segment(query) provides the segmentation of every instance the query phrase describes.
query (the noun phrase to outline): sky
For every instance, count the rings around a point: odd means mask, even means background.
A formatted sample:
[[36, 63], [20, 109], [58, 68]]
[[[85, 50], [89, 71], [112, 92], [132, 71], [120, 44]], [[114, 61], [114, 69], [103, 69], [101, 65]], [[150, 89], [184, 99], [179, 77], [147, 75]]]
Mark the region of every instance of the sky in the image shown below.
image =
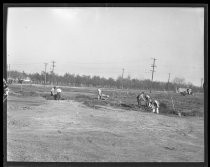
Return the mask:
[[44, 71], [45, 67], [44, 63], [48, 63], [46, 68], [47, 72], [52, 71], [52, 61], [55, 61], [55, 65], [54, 72], [61, 75], [66, 73], [95, 76], [95, 75], [107, 78], [111, 77], [115, 79], [123, 74], [124, 78], [129, 76], [138, 79], [151, 79], [152, 71], [153, 58], [157, 59], [155, 62], [155, 70], [153, 80], [167, 82], [170, 72], [170, 80], [176, 77], [185, 78], [185, 82], [190, 82], [197, 86], [201, 86], [201, 78], [204, 78], [204, 8], [196, 8], [160, 7], [78, 7], [19, 7], [10, 7], [8, 11], [7, 26], [7, 62], [10, 66], [10, 70], [24, 71], [27, 73], [32, 73]]

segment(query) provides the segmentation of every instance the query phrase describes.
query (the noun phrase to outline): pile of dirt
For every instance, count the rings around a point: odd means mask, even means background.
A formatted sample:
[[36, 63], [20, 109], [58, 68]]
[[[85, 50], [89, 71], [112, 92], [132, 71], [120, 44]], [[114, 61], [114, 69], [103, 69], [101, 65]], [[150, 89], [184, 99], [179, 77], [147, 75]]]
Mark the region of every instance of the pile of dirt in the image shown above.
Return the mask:
[[[111, 106], [116, 108], [120, 108], [126, 110], [139, 111], [141, 108], [141, 111], [146, 112], [151, 112], [151, 109], [148, 109], [143, 107], [139, 108], [139, 106], [135, 104], [131, 104], [124, 102], [118, 102], [111, 99], [107, 100], [99, 100], [96, 98], [84, 95], [79, 95], [75, 97], [75, 99], [76, 101], [81, 102], [85, 105], [91, 108], [95, 108], [96, 109], [101, 108], [97, 106]], [[174, 110], [165, 103], [161, 101], [159, 111], [160, 114], [171, 115], [178, 115], [179, 111], [180, 112], [182, 116], [202, 116], [196, 112], [184, 110], [182, 111]]]
[[197, 116], [201, 117], [203, 116], [203, 112], [199, 112], [199, 110], [182, 109], [178, 108], [172, 109], [173, 108], [166, 106], [168, 105], [164, 103], [160, 103], [160, 107], [159, 109], [160, 113], [167, 114], [179, 115], [180, 112], [181, 116]]
[[47, 100], [54, 100], [54, 97], [48, 94], [44, 94], [41, 96]]
[[78, 95], [74, 98], [78, 101], [91, 100], [95, 99], [97, 98], [93, 98], [89, 96], [85, 95]]
[[98, 100], [97, 98], [93, 97], [91, 97], [83, 95], [79, 95], [75, 97], [75, 100], [79, 102], [81, 102], [87, 106], [93, 108], [97, 108], [98, 105], [105, 106], [109, 105], [109, 101], [105, 100]]
[[166, 105], [168, 104], [166, 104], [162, 102], [161, 101], [159, 109], [159, 113], [168, 114], [173, 114], [178, 115], [178, 112], [177, 112], [169, 107]]
[[135, 110], [135, 111], [139, 110], [139, 109], [138, 105], [132, 104], [120, 103], [119, 105], [122, 109], [129, 110]]
[[[75, 100], [79, 102], [81, 102], [87, 106], [91, 108], [96, 108], [94, 109], [101, 108], [97, 106], [111, 106], [117, 108], [119, 108], [127, 110], [131, 110], [138, 111], [139, 109], [138, 105], [134, 104], [128, 104], [124, 102], [118, 102], [113, 99], [103, 100], [99, 100], [95, 97], [92, 97], [84, 95], [79, 95], [75, 97]], [[149, 110], [143, 109], [143, 111], [147, 111]]]
[[[45, 94], [40, 95], [47, 100], [54, 100], [54, 97], [52, 96], [48, 93], [49, 94], [43, 93]], [[63, 96], [62, 94], [62, 98], [61, 96], [60, 100], [69, 100], [71, 99], [67, 96]]]
[[204, 115], [204, 113], [193, 110], [184, 110], [180, 111], [182, 116], [194, 116], [203, 117]]

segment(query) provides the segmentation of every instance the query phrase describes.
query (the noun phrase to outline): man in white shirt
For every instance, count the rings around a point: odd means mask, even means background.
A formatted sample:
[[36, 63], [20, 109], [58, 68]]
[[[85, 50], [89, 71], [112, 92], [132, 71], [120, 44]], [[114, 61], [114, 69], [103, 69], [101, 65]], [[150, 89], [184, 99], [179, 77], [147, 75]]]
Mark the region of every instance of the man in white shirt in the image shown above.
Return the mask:
[[59, 88], [57, 88], [56, 92], [57, 90], [57, 100], [60, 100], [61, 98], [61, 94], [62, 90]]
[[51, 90], [51, 96], [55, 97], [54, 98], [55, 101], [57, 98], [57, 91], [55, 85]]
[[144, 92], [140, 92], [142, 93], [138, 94], [137, 98], [138, 106], [142, 105], [141, 104], [141, 101], [146, 101], [145, 98], [145, 93]]
[[151, 102], [151, 100], [150, 96], [146, 94], [145, 96], [146, 104], [147, 108], [148, 107], [150, 102]]
[[153, 108], [152, 109], [152, 112], [155, 113], [155, 111], [158, 115], [159, 113], [159, 108], [160, 106], [158, 101], [156, 100], [151, 100], [150, 104], [149, 102], [149, 107]]
[[98, 89], [98, 100], [102, 98], [102, 93], [101, 89]]

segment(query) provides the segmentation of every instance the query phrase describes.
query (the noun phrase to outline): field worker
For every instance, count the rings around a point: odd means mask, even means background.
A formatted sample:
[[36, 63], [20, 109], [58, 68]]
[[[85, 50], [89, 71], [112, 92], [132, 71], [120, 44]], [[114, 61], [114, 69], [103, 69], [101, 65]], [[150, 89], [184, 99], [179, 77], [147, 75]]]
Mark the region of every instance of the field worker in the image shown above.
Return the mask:
[[98, 89], [98, 100], [101, 99], [102, 99], [102, 93], [101, 89]]
[[192, 95], [193, 93], [192, 94], [192, 89], [188, 88], [187, 89], [187, 93], [188, 95]]
[[60, 100], [61, 98], [61, 94], [62, 90], [59, 88], [57, 88], [56, 92], [57, 90], [57, 100]]
[[150, 101], [151, 103], [151, 99], [149, 95], [145, 95], [146, 105], [148, 108], [149, 106]]
[[53, 87], [50, 92], [51, 94], [51, 96], [53, 96], [54, 88], [55, 87]]
[[57, 94], [56, 87], [55, 85], [51, 90], [51, 96], [55, 97], [54, 98], [55, 101], [57, 98]]
[[141, 104], [140, 102], [142, 101], [146, 101], [145, 97], [145, 93], [144, 92], [140, 92], [142, 93], [138, 94], [137, 98], [138, 106], [142, 105]]
[[158, 115], [159, 113], [159, 102], [156, 100], [152, 100], [149, 105], [152, 109], [152, 112], [155, 113], [155, 111]]
[[145, 97], [146, 95], [144, 91], [142, 93], [141, 91], [140, 98], [140, 99], [146, 101]]

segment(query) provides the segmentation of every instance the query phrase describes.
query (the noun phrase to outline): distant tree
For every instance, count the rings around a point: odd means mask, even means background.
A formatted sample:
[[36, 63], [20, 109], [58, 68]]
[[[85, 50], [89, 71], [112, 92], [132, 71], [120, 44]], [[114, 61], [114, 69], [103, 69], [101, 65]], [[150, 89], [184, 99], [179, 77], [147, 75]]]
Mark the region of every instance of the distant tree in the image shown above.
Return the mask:
[[10, 77], [15, 79], [20, 78], [21, 74], [22, 76], [21, 72], [15, 71], [10, 71]]
[[187, 85], [189, 87], [193, 87], [193, 84], [190, 82], [188, 82]]
[[[150, 87], [154, 90], [158, 90], [162, 91], [167, 88], [169, 88], [166, 90], [172, 90], [174, 91], [176, 87], [181, 86], [185, 87], [187, 86], [193, 89], [194, 92], [203, 92], [203, 91], [202, 87], [199, 87], [195, 86], [190, 82], [185, 83], [185, 79], [183, 78], [175, 77], [173, 81], [168, 84], [165, 82], [153, 81], [152, 83], [150, 79], [145, 80], [133, 79], [129, 76], [125, 77], [127, 78], [122, 78], [122, 76], [118, 76], [116, 80], [112, 78], [107, 79], [103, 77], [95, 76], [82, 75], [78, 75], [67, 73], [63, 75], [59, 75], [51, 72], [46, 74], [48, 84], [54, 80], [54, 84], [63, 85], [84, 86], [102, 87], [117, 88], [122, 88], [122, 82], [123, 84], [123, 88], [127, 89], [128, 88], [133, 89], [146, 90], [150, 89]], [[15, 78], [23, 79], [29, 76], [33, 82], [39, 84], [43, 84], [45, 79], [45, 72], [29, 74], [25, 73], [26, 72], [11, 71], [10, 76], [10, 77]]]
[[93, 86], [99, 86], [100, 84], [100, 77], [98, 76], [93, 76], [92, 78], [92, 82]]
[[75, 80], [75, 82], [76, 86], [80, 86], [82, 82], [81, 81], [81, 76], [80, 75], [76, 75]]
[[117, 81], [116, 79], [116, 84], [117, 88], [122, 88], [123, 81], [122, 80], [122, 76], [118, 76]]
[[114, 79], [113, 78], [109, 78], [107, 81], [107, 85], [110, 87], [115, 87], [116, 85], [116, 83]]
[[22, 74], [22, 78], [26, 78], [27, 76], [27, 75], [23, 70]]
[[179, 85], [184, 85], [185, 83], [185, 79], [184, 78], [176, 77], [173, 79], [173, 83], [178, 85], [181, 86]]

